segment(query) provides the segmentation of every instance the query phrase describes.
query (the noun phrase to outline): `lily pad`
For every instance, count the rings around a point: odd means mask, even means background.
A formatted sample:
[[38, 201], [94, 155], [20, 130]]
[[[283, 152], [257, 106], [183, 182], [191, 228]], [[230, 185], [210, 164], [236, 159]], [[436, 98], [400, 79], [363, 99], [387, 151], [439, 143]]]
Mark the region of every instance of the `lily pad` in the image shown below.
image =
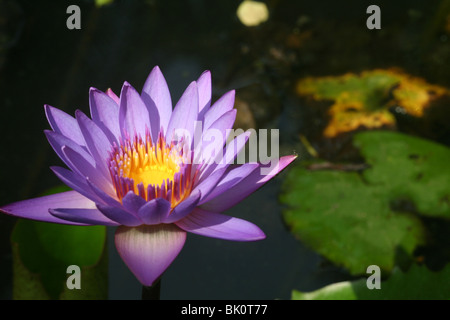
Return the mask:
[[[75, 226], [47, 223], [20, 219], [14, 228], [11, 238], [13, 261], [13, 299], [107, 299], [107, 273], [106, 230], [105, 226]], [[72, 265], [80, 266], [81, 273], [81, 289], [69, 289], [66, 284], [67, 279], [71, 276], [72, 272], [67, 273], [67, 268]]]
[[407, 266], [413, 259], [413, 252], [418, 246], [426, 243], [426, 230], [420, 218], [423, 215], [437, 218], [450, 219], [450, 205], [446, 199], [450, 199], [450, 168], [447, 159], [450, 159], [450, 149], [435, 143], [393, 132], [365, 132], [355, 135], [354, 143], [360, 150], [370, 168], [361, 171], [325, 170], [309, 170], [310, 164], [302, 163], [290, 170], [283, 185], [280, 201], [288, 207], [283, 212], [283, 218], [293, 234], [315, 250], [333, 262], [348, 269], [351, 274], [356, 275], [364, 274], [368, 265], [378, 265], [385, 273], [389, 273], [396, 265]]
[[354, 144], [371, 167], [362, 173], [363, 180], [374, 186], [379, 185], [385, 186], [389, 191], [392, 205], [396, 206], [395, 201], [409, 202], [410, 210], [417, 214], [432, 217], [438, 217], [450, 220], [450, 149], [440, 144], [406, 135], [392, 132], [365, 132], [354, 136]]
[[310, 96], [316, 101], [333, 101], [328, 111], [329, 121], [322, 134], [327, 138], [333, 138], [343, 133], [354, 131], [361, 128], [373, 129], [378, 128], [396, 128], [396, 119], [389, 110], [394, 108], [413, 117], [422, 117], [426, 109], [431, 106], [433, 101], [449, 95], [449, 91], [443, 87], [426, 83], [423, 79], [411, 76], [397, 70], [386, 70], [378, 69], [358, 74], [349, 73], [341, 76], [331, 77], [310, 77], [300, 80], [297, 85], [297, 93], [301, 96]]
[[404, 273], [399, 269], [395, 269], [389, 279], [385, 281], [381, 281], [380, 289], [368, 289], [365, 279], [348, 282], [343, 282], [332, 284], [318, 290], [312, 292], [306, 293], [295, 290], [292, 293], [292, 300], [378, 300], [382, 299], [389, 300], [404, 300], [408, 299], [423, 300], [430, 299], [437, 300], [450, 299], [450, 287], [446, 284], [450, 283], [450, 265], [438, 272], [433, 272], [423, 266], [413, 265], [408, 271]]

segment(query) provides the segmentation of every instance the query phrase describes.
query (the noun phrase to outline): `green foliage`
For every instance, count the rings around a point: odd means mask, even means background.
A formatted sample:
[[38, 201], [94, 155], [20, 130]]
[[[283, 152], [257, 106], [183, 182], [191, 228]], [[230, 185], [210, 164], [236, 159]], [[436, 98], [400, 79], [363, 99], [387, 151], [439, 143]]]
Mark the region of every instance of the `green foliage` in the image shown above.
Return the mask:
[[351, 274], [356, 275], [364, 274], [367, 266], [374, 264], [379, 266], [385, 273], [389, 273], [396, 265], [406, 267], [412, 262], [414, 250], [420, 245], [425, 244], [427, 231], [420, 218], [424, 216], [450, 220], [450, 163], [450, 150], [435, 143], [393, 132], [366, 132], [355, 135], [354, 143], [370, 166], [361, 173], [330, 170], [308, 171], [308, 164], [302, 162], [290, 171], [285, 181], [280, 201], [288, 207], [283, 212], [283, 218], [293, 234], [315, 250], [333, 262], [348, 269]]
[[368, 132], [357, 135], [354, 140], [355, 146], [359, 148], [366, 161], [371, 167], [363, 172], [362, 179], [373, 185], [385, 185], [389, 190], [392, 201], [398, 200], [410, 202], [412, 211], [416, 214], [450, 219], [450, 149], [442, 145], [410, 136], [387, 132]]
[[[107, 263], [106, 240], [106, 228], [102, 226], [75, 226], [47, 223], [21, 219], [17, 222], [11, 237], [13, 260], [13, 299], [107, 299]], [[69, 290], [66, 285], [66, 280], [71, 275], [66, 273], [67, 267], [74, 264], [81, 268], [81, 289]], [[53, 192], [67, 191], [58, 188], [51, 191]]]
[[438, 272], [434, 272], [429, 270], [423, 266], [413, 265], [407, 272], [403, 273], [399, 269], [395, 269], [389, 279], [381, 282], [381, 289], [368, 289], [366, 283], [366, 279], [362, 279], [350, 282], [342, 282], [333, 284], [312, 292], [306, 293], [294, 290], [292, 293], [292, 300], [362, 300], [378, 300], [383, 299], [387, 300], [414, 299], [420, 300], [431, 299], [450, 299], [450, 286], [447, 285], [450, 281], [450, 265]]

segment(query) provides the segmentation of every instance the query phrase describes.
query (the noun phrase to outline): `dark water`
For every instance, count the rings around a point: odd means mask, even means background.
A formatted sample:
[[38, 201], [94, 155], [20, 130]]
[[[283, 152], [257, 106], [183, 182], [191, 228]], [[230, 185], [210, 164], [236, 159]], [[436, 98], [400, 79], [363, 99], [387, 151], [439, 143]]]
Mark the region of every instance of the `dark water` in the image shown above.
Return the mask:
[[[125, 79], [140, 90], [150, 70], [156, 65], [160, 66], [170, 87], [173, 101], [177, 101], [186, 86], [206, 69], [212, 70], [214, 98], [229, 90], [237, 88], [237, 97], [250, 106], [250, 113], [239, 113], [237, 121], [244, 126], [260, 128], [280, 128], [281, 155], [298, 153], [307, 158], [297, 133], [315, 124], [302, 117], [302, 102], [295, 96], [293, 88], [297, 79], [310, 75], [330, 75], [373, 68], [400, 66], [410, 73], [425, 77], [432, 83], [450, 85], [450, 79], [445, 64], [450, 55], [447, 32], [432, 22], [442, 18], [439, 14], [443, 1], [377, 1], [382, 10], [382, 30], [372, 31], [365, 28], [367, 1], [267, 1], [270, 12], [270, 20], [258, 28], [247, 28], [240, 23], [235, 13], [240, 1], [211, 1], [201, 0], [179, 1], [115, 1], [109, 6], [96, 8], [91, 1], [71, 1], [80, 6], [82, 14], [82, 30], [67, 30], [66, 25], [68, 1], [24, 1], [0, 0], [0, 104], [1, 108], [0, 173], [1, 184], [0, 205], [32, 197], [59, 183], [47, 167], [61, 163], [48, 145], [42, 131], [48, 128], [42, 105], [49, 104], [72, 114], [78, 108], [88, 113], [88, 92], [91, 85], [105, 91], [109, 86], [118, 93]], [[348, 278], [344, 271], [330, 265], [291, 236], [284, 227], [277, 198], [283, 175], [226, 213], [254, 222], [266, 232], [267, 240], [253, 243], [237, 243], [189, 235], [185, 248], [164, 275], [161, 295], [162, 299], [288, 299], [293, 288], [308, 291]], [[117, 256], [110, 240], [110, 299], [134, 299], [140, 297], [140, 285]], [[11, 279], [9, 237], [14, 219], [0, 215], [0, 298], [10, 298]]]

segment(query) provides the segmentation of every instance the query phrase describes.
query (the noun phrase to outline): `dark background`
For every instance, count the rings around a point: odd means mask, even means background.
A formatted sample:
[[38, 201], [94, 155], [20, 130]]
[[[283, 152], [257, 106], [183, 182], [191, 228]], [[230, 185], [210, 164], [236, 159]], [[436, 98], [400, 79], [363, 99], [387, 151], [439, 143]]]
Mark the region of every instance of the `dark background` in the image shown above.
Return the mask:
[[[76, 108], [88, 112], [88, 94], [90, 86], [105, 90], [110, 87], [118, 94], [124, 81], [128, 81], [140, 91], [149, 71], [158, 64], [167, 80], [175, 104], [187, 85], [207, 69], [212, 71], [214, 100], [228, 90], [236, 89], [240, 105], [237, 121], [241, 127], [280, 128], [281, 156], [298, 152], [301, 158], [305, 153], [298, 138], [298, 132], [315, 125], [302, 117], [302, 103], [294, 93], [295, 81], [307, 75], [333, 75], [375, 68], [399, 67], [411, 74], [423, 77], [429, 82], [446, 86], [450, 85], [449, 68], [450, 46], [447, 33], [443, 28], [441, 9], [449, 6], [448, 1], [296, 1], [280, 0], [266, 1], [270, 12], [269, 21], [257, 27], [249, 28], [240, 23], [235, 13], [240, 1], [213, 1], [201, 0], [179, 1], [117, 1], [102, 7], [96, 7], [93, 1], [28, 1], [0, 0], [0, 205], [33, 197], [60, 183], [47, 167], [62, 164], [46, 141], [43, 130], [49, 128], [42, 105], [49, 104], [73, 115]], [[238, 243], [201, 237], [189, 234], [185, 247], [163, 277], [161, 299], [288, 299], [292, 289], [308, 291], [349, 278], [345, 271], [333, 266], [297, 241], [283, 226], [280, 206], [277, 201], [282, 175], [226, 213], [252, 221], [266, 232], [267, 240], [253, 243]], [[110, 229], [110, 299], [140, 299], [140, 284], [116, 255]], [[0, 214], [0, 298], [11, 299], [11, 260], [8, 236], [16, 219]], [[67, 30], [66, 25], [66, 7], [75, 3], [81, 7], [82, 30]], [[375, 3], [381, 8], [382, 30], [367, 30], [366, 25], [366, 7]]]

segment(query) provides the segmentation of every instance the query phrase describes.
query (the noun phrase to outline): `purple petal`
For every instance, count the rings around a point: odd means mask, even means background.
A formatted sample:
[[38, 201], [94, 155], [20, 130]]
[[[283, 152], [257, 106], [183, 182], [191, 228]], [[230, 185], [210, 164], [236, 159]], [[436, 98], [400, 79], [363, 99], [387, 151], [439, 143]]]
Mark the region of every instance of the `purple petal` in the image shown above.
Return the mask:
[[166, 140], [169, 144], [172, 140], [173, 134], [178, 130], [186, 130], [190, 137], [191, 141], [193, 137], [195, 121], [197, 120], [198, 112], [198, 95], [197, 86], [196, 82], [192, 82], [187, 88], [178, 102], [175, 107], [168, 125], [167, 132]]
[[145, 137], [147, 131], [151, 133], [151, 128], [149, 114], [148, 110], [140, 95], [129, 83], [125, 82], [122, 88], [120, 99], [119, 122], [122, 134], [122, 137], [128, 137], [132, 138], [135, 136]]
[[119, 97], [113, 92], [111, 88], [108, 88], [106, 91], [106, 93], [109, 97], [113, 99], [116, 104], [119, 105], [120, 101]]
[[[199, 157], [208, 163], [211, 163], [215, 161], [221, 162], [223, 155], [223, 148], [226, 142], [231, 129], [234, 123], [236, 116], [236, 109], [227, 112], [214, 122], [208, 129], [203, 131], [202, 140], [202, 144], [197, 146], [200, 150], [200, 152], [196, 150], [196, 157]], [[211, 150], [218, 151], [213, 154], [206, 154], [208, 153], [212, 153]]]
[[115, 142], [118, 143], [120, 137], [119, 116], [119, 109], [117, 103], [110, 97], [106, 94], [95, 88], [91, 88], [89, 93], [90, 109], [92, 119], [103, 131], [109, 139], [111, 143]]
[[89, 153], [84, 148], [77, 144], [75, 142], [59, 133], [47, 130], [44, 131], [46, 136], [49, 143], [57, 154], [66, 165], [73, 170], [76, 171], [76, 168], [72, 167], [72, 163], [67, 159], [62, 150], [62, 146], [67, 146], [75, 151], [88, 162], [92, 165], [95, 165], [95, 161]]
[[193, 212], [181, 220], [177, 221], [175, 224], [182, 229], [189, 232], [204, 236], [235, 241], [253, 241], [265, 239], [265, 235], [261, 229], [252, 223], [241, 219], [232, 217], [219, 213], [209, 212], [196, 207]]
[[208, 129], [211, 125], [213, 123], [218, 119], [225, 113], [233, 109], [235, 98], [235, 91], [233, 90], [226, 93], [213, 104], [208, 110], [205, 114], [204, 119], [204, 123], [203, 128]]
[[66, 221], [53, 216], [49, 213], [49, 209], [56, 208], [89, 208], [87, 209], [95, 208], [95, 203], [75, 191], [69, 191], [56, 194], [30, 199], [9, 204], [0, 208], [4, 213], [18, 217], [47, 222], [57, 223], [62, 224], [83, 225], [82, 223]]
[[168, 216], [168, 217], [164, 219], [163, 223], [172, 223], [177, 221], [183, 218], [191, 212], [196, 207], [199, 202], [201, 198], [201, 192], [197, 190], [197, 191], [190, 194], [189, 197], [176, 206]]
[[96, 196], [97, 195], [102, 201], [102, 202], [109, 206], [118, 207], [122, 207], [122, 205], [118, 200], [117, 195], [110, 195], [98, 187], [92, 182], [91, 182], [89, 178], [87, 178], [86, 181], [89, 186]]
[[123, 197], [122, 202], [123, 206], [129, 211], [134, 213], [137, 215], [138, 212], [141, 207], [146, 204], [146, 202], [141, 196], [137, 195], [131, 190]]
[[207, 197], [215, 188], [221, 179], [226, 169], [222, 169], [215, 172], [202, 181], [193, 189], [192, 193], [194, 193], [198, 191], [200, 192], [202, 196], [200, 200], [200, 203]]
[[205, 129], [203, 134], [205, 134], [205, 131], [212, 129], [218, 130], [222, 132], [223, 132], [223, 136], [226, 137], [226, 131], [232, 129], [234, 122], [235, 122], [237, 110], [236, 109], [232, 109], [232, 110], [225, 112], [220, 118], [213, 122], [209, 128]]
[[[207, 197], [205, 197], [200, 201], [200, 205], [218, 196], [222, 193], [228, 190], [233, 188], [240, 182], [253, 172], [255, 169], [259, 168], [259, 164], [255, 163], [247, 163], [234, 168], [224, 175], [222, 179]], [[217, 172], [216, 171], [213, 175]]]
[[186, 232], [173, 225], [159, 224], [161, 225], [145, 225], [135, 228], [131, 228], [122, 226], [117, 228], [115, 235], [115, 243], [119, 254], [127, 266], [142, 284], [146, 286], [151, 286], [163, 273], [169, 266], [177, 256], [183, 247], [186, 239]]
[[146, 106], [149, 115], [150, 127], [151, 132], [150, 132], [152, 139], [153, 143], [157, 143], [156, 142], [159, 136], [159, 134], [162, 128], [160, 123], [159, 112], [156, 105], [151, 98], [149, 98], [146, 94], [145, 96], [141, 96], [142, 100]]
[[214, 173], [215, 171], [227, 168], [231, 163], [233, 163], [236, 157], [244, 147], [248, 140], [251, 132], [247, 131], [234, 138], [225, 148], [225, 155], [220, 155], [220, 157], [216, 158], [213, 163], [209, 164], [200, 174], [199, 180], [202, 181]]
[[212, 89], [211, 80], [211, 75], [210, 71], [204, 71], [201, 75], [197, 81], [198, 92], [199, 102], [199, 113], [203, 115], [203, 110], [208, 110], [210, 106], [211, 102], [211, 93]]
[[[159, 123], [156, 129], [158, 133], [162, 126], [165, 133], [172, 113], [172, 103], [170, 94], [169, 89], [162, 73], [158, 66], [155, 66], [151, 72], [144, 85], [142, 93], [142, 98], [146, 105], [151, 108], [155, 105], [158, 111], [159, 117]], [[152, 124], [152, 129], [154, 129], [153, 126], [153, 121]]]
[[69, 187], [73, 189], [82, 195], [93, 201], [97, 203], [103, 203], [103, 201], [95, 194], [87, 183], [86, 179], [78, 174], [64, 168], [55, 166], [50, 168], [61, 181]]
[[132, 226], [136, 226], [142, 224], [142, 222], [137, 216], [137, 212], [132, 212], [126, 208], [119, 202], [113, 197], [108, 195], [104, 191], [99, 188], [88, 179], [87, 178], [87, 183], [94, 192], [106, 205], [104, 205], [97, 203], [97, 208], [106, 216], [110, 219], [119, 223], [123, 225]]
[[267, 167], [270, 165], [262, 165], [241, 181], [231, 189], [229, 189], [216, 197], [201, 205], [203, 209], [215, 212], [222, 212], [232, 207], [258, 189], [282, 170], [297, 157], [295, 156], [286, 156], [279, 159], [278, 166], [266, 175], [261, 175], [261, 167]]
[[119, 226], [120, 224], [109, 219], [102, 214], [99, 210], [95, 209], [69, 209], [63, 208], [61, 209], [50, 209], [49, 212], [54, 216], [61, 219], [72, 222], [81, 223], [89, 225]]
[[122, 225], [133, 227], [138, 226], [143, 224], [142, 221], [130, 213], [118, 207], [108, 206], [97, 204], [97, 207], [100, 212], [105, 216], [111, 220], [116, 222]]
[[110, 180], [107, 180], [99, 171], [76, 152], [67, 146], [63, 146], [62, 150], [67, 159], [71, 162], [72, 165], [81, 176], [89, 179], [97, 186], [106, 192], [111, 195], [115, 194], [114, 188]]
[[240, 153], [245, 146], [248, 140], [251, 135], [251, 131], [246, 131], [233, 139], [231, 142], [226, 145], [224, 158], [222, 160], [217, 166], [216, 170], [226, 167], [234, 162], [239, 153]]
[[[200, 122], [196, 122], [194, 129], [195, 134], [199, 128], [201, 128], [205, 113], [209, 110], [211, 102], [211, 75], [210, 71], [204, 71], [201, 75], [197, 81], [198, 94], [199, 100], [199, 111], [197, 119]], [[201, 135], [201, 132], [198, 133]]]
[[107, 160], [109, 157], [112, 146], [109, 140], [105, 134], [95, 123], [95, 122], [88, 118], [84, 113], [77, 109], [76, 113], [76, 117], [85, 140], [88, 148], [95, 161], [95, 168], [101, 171], [105, 178], [109, 178], [110, 176], [109, 171], [107, 167]]
[[148, 225], [152, 225], [159, 224], [168, 216], [170, 212], [171, 206], [170, 202], [161, 198], [157, 198], [150, 201], [140, 208], [138, 215], [143, 222]]
[[47, 118], [53, 130], [58, 133], [64, 136], [73, 141], [77, 144], [81, 146], [85, 145], [84, 139], [77, 122], [76, 119], [64, 112], [58, 109], [48, 105], [44, 106]]
[[102, 201], [105, 205], [98, 203], [97, 208], [106, 216], [112, 220], [119, 222], [121, 224], [131, 226], [136, 226], [142, 224], [142, 222], [139, 218], [136, 212], [130, 210], [123, 205], [113, 197], [110, 196], [96, 186], [87, 178], [87, 183], [94, 192]]

